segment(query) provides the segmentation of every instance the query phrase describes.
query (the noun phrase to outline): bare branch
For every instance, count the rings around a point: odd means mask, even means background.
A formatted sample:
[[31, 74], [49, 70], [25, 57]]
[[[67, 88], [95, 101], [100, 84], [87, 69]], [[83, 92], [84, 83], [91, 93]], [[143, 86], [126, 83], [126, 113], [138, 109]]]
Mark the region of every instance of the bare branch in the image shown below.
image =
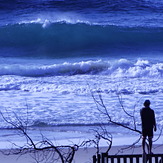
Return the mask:
[[134, 123], [134, 127], [131, 127], [116, 121], [112, 120], [111, 116], [105, 104], [104, 103], [101, 93], [101, 91], [97, 91], [96, 93], [98, 94], [97, 99], [95, 96], [93, 92], [91, 90], [91, 94], [96, 105], [99, 112], [100, 111], [103, 115], [107, 116], [108, 120], [108, 122], [118, 126], [120, 126], [127, 129], [131, 131], [137, 132], [137, 133], [141, 134], [141, 131], [136, 128], [136, 124], [134, 115], [129, 114], [125, 109], [122, 102], [122, 98], [120, 98], [120, 97], [117, 93], [119, 101], [119, 102], [123, 111], [124, 111], [126, 115], [133, 119]]
[[[35, 161], [40, 163], [41, 161], [45, 160], [49, 162], [49, 163], [52, 162], [60, 160], [63, 163], [72, 163], [75, 153], [79, 148], [79, 145], [74, 144], [72, 145], [54, 145], [52, 142], [42, 135], [42, 140], [38, 142], [34, 142], [30, 135], [27, 133], [28, 121], [28, 117], [27, 120], [25, 122], [19, 117], [18, 117], [16, 113], [13, 113], [16, 120], [16, 121], [13, 122], [10, 118], [9, 120], [7, 116], [6, 118], [2, 112], [0, 112], [0, 114], [4, 120], [6, 122], [17, 130], [19, 131], [20, 135], [25, 137], [26, 138], [26, 142], [25, 145], [21, 146], [19, 146], [16, 144], [12, 143], [12, 144], [15, 148], [16, 149], [7, 150], [9, 151], [4, 153], [4, 154], [9, 155], [17, 154], [22, 155], [28, 153], [34, 154]], [[27, 110], [27, 114], [28, 116], [28, 112]]]
[[139, 143], [141, 139], [141, 135], [137, 140], [130, 145], [120, 149], [117, 154], [120, 153], [121, 153], [125, 150], [132, 149], [136, 146], [135, 145]]

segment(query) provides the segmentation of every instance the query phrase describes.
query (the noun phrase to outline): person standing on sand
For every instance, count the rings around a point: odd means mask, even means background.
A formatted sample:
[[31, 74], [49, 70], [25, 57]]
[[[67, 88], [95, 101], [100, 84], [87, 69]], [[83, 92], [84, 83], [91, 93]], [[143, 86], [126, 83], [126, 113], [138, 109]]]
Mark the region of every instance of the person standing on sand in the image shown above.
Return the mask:
[[145, 141], [147, 136], [148, 136], [149, 146], [149, 154], [152, 154], [152, 142], [153, 134], [153, 130], [155, 131], [157, 130], [156, 125], [155, 116], [154, 109], [153, 111], [150, 107], [150, 102], [149, 100], [145, 100], [144, 105], [144, 106], [140, 111], [142, 126], [142, 143], [143, 153], [145, 153]]

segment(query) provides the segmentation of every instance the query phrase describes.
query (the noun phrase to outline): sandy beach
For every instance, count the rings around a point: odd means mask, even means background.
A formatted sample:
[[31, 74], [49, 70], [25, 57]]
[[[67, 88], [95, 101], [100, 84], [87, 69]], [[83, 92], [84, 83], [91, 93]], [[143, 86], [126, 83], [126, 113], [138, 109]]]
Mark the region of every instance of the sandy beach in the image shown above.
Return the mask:
[[[4, 155], [1, 151], [0, 156], [0, 163], [36, 163], [36, 161], [30, 156], [32, 156], [31, 154], [19, 155], [7, 155], [9, 156]], [[92, 163], [92, 156], [95, 154], [96, 150], [96, 149], [92, 147], [90, 148], [84, 149], [82, 148], [77, 151], [75, 155], [75, 157], [73, 163]], [[142, 154], [142, 149], [140, 145], [138, 146], [135, 147], [135, 148], [123, 150], [121, 150], [125, 148], [128, 146], [113, 146], [110, 151], [109, 153], [110, 155], [117, 154]], [[158, 145], [158, 144], [153, 146], [153, 153], [158, 154], [162, 154], [163, 152], [163, 145]], [[107, 147], [102, 147], [101, 150], [101, 152], [105, 152], [106, 148]], [[43, 163], [47, 163], [46, 160], [45, 162], [41, 162]], [[58, 161], [57, 161], [58, 163], [60, 162]], [[3, 151], [5, 150], [0, 150]]]
[[[27, 143], [23, 138], [23, 137], [18, 136], [15, 132], [15, 130], [1, 130], [0, 155], [0, 163], [37, 163], [33, 154], [17, 155], [4, 155], [3, 152], [8, 152], [9, 149], [15, 149], [14, 143], [18, 146], [23, 146]], [[132, 148], [126, 148], [138, 140], [139, 136], [140, 135], [132, 135], [122, 134], [120, 135], [113, 135], [114, 137], [112, 141], [112, 147], [110, 151], [109, 152], [110, 155], [115, 155], [120, 154], [118, 155], [127, 154], [142, 154], [141, 139], [140, 140], [136, 145], [136, 147]], [[69, 132], [53, 132], [57, 129], [50, 128], [51, 130], [44, 130], [43, 129], [42, 134], [46, 134], [44, 135], [47, 136], [48, 140], [53, 140], [52, 143], [55, 145], [65, 145], [76, 144], [80, 144], [84, 141], [88, 140], [92, 137], [88, 134], [89, 135], [84, 134], [78, 134], [81, 132], [73, 132], [75, 131]], [[74, 163], [92, 163], [92, 156], [96, 154], [96, 150], [92, 144], [91, 146], [90, 146], [86, 148], [79, 148], [75, 155], [73, 162]], [[162, 135], [157, 141], [158, 136], [157, 133], [153, 139], [155, 141], [153, 144], [153, 153], [158, 154], [163, 154], [163, 139]], [[100, 144], [100, 153], [105, 152], [106, 152], [107, 148], [107, 142], [101, 139]], [[35, 130], [33, 132], [32, 138], [36, 138], [34, 139], [37, 143], [39, 139], [38, 135], [41, 133]], [[55, 140], [50, 136], [48, 138], [48, 135], [57, 135], [62, 135], [62, 139]], [[45, 161], [43, 162], [38, 162], [41, 163], [50, 163], [49, 161]], [[43, 153], [39, 153], [38, 158]], [[66, 134], [69, 134], [69, 137], [66, 137]], [[59, 161], [56, 162], [60, 163]], [[64, 129], [66, 128], [61, 128]]]

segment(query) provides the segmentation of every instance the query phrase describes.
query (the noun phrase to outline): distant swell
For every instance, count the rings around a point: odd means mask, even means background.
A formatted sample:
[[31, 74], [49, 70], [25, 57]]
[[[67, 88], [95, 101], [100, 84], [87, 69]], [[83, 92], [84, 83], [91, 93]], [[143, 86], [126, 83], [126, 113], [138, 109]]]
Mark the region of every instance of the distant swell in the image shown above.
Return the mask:
[[[141, 49], [146, 48], [149, 50], [153, 48], [157, 48], [162, 49], [163, 39], [163, 28], [141, 27], [126, 27], [110, 26], [92, 25], [81, 23], [74, 24], [70, 24], [62, 22], [58, 23], [50, 23], [48, 22], [44, 24], [36, 23], [29, 23], [9, 25], [4, 26], [0, 28], [0, 46], [1, 50], [0, 55], [3, 56], [20, 56], [18, 57], [25, 56], [40, 56], [47, 56], [56, 58], [59, 57], [63, 57], [71, 55], [76, 55], [81, 53], [81, 55], [86, 51], [93, 50], [95, 52], [99, 50], [105, 50], [110, 51], [118, 49], [131, 49], [135, 48]], [[91, 53], [88, 54], [91, 55]]]

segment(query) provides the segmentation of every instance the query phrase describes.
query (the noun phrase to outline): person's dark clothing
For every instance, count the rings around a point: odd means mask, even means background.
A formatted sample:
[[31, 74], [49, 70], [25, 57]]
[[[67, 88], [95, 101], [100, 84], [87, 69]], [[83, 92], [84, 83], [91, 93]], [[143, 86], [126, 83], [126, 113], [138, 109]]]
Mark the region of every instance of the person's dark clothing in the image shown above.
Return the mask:
[[151, 108], [147, 107], [143, 107], [145, 108], [142, 108], [140, 112], [141, 116], [142, 126], [142, 133], [143, 137], [149, 136], [147, 137], [153, 137], [153, 130], [154, 126], [156, 126], [155, 116], [154, 112]]

